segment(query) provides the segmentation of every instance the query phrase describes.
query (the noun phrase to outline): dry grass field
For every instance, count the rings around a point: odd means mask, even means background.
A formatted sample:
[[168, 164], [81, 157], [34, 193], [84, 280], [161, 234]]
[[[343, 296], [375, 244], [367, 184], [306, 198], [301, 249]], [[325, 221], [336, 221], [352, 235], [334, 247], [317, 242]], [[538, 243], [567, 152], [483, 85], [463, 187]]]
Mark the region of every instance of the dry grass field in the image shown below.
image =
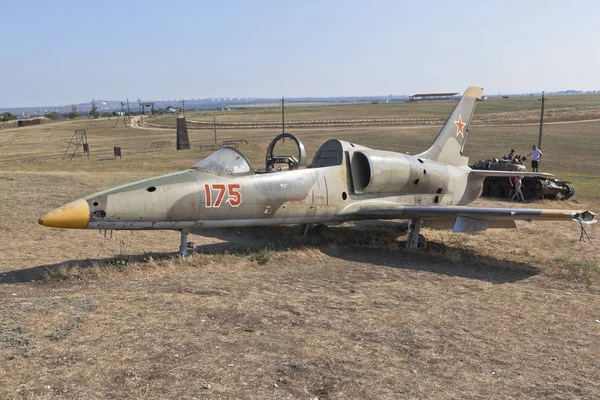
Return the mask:
[[[427, 252], [405, 251], [405, 221], [372, 221], [327, 228], [314, 236], [300, 237], [298, 227], [222, 230], [190, 236], [198, 252], [185, 259], [175, 258], [180, 236], [175, 232], [115, 232], [112, 239], [96, 231], [59, 230], [40, 227], [36, 220], [46, 212], [83, 195], [123, 183], [190, 167], [208, 153], [150, 148], [151, 141], [175, 140], [174, 130], [115, 127], [115, 120], [79, 120], [22, 128], [0, 128], [0, 399], [274, 399], [453, 399], [509, 398], [590, 399], [600, 398], [600, 236], [596, 225], [587, 229], [593, 243], [580, 243], [579, 225], [571, 223], [518, 222], [518, 230], [493, 230], [473, 235], [423, 229], [430, 243]], [[526, 207], [600, 209], [600, 122], [591, 118], [600, 108], [600, 97], [568, 96], [554, 101], [562, 116], [545, 127], [542, 169], [573, 181], [578, 194], [569, 202], [541, 201]], [[472, 126], [466, 150], [472, 161], [505, 154], [511, 147], [525, 153], [537, 139], [538, 126], [516, 122], [535, 109], [533, 99], [503, 101], [499, 99], [477, 105], [481, 122]], [[333, 128], [294, 130], [306, 147], [310, 158], [325, 139], [335, 137], [378, 148], [415, 153], [428, 147], [440, 127]], [[327, 119], [332, 113], [341, 118], [366, 117], [426, 116], [424, 111], [383, 104], [293, 108], [294, 118]], [[241, 147], [257, 168], [262, 166], [265, 148], [278, 131], [218, 131], [218, 141], [243, 138], [249, 141]], [[61, 158], [75, 129], [86, 129], [92, 155]], [[192, 144], [213, 143], [213, 131], [189, 131]], [[435, 116], [448, 115], [453, 103], [420, 104]], [[255, 109], [243, 111], [258, 120], [278, 111]], [[480, 199], [479, 204], [508, 207], [514, 203]], [[124, 158], [112, 160], [112, 146], [121, 146]], [[211, 113], [197, 113], [197, 118], [212, 118]]]

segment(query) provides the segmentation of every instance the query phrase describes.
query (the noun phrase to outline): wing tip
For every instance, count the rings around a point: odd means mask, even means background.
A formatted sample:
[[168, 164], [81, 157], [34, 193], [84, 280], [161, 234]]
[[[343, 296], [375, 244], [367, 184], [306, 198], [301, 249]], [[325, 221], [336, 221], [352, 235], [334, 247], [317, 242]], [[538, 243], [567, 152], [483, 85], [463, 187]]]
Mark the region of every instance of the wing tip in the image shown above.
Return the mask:
[[573, 213], [572, 218], [573, 220], [578, 221], [582, 223], [589, 224], [593, 224], [598, 222], [599, 221], [595, 218], [597, 214], [588, 210], [582, 210], [584, 211], [580, 211]]

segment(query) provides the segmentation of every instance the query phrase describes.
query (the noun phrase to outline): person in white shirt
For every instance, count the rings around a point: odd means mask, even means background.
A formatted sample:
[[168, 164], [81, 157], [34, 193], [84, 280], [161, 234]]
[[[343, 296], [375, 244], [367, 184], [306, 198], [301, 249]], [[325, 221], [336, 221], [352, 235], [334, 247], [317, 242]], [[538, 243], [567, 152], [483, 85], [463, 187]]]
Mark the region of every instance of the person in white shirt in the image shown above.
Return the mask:
[[513, 202], [515, 199], [519, 202], [519, 199], [524, 202], [525, 201], [524, 196], [522, 192], [522, 177], [518, 175], [515, 185], [515, 191], [511, 199]]
[[543, 154], [540, 149], [536, 149], [536, 145], [532, 145], [532, 151], [526, 156], [532, 156], [531, 163], [532, 168], [533, 172], [539, 172], [538, 167], [539, 169], [539, 161]]

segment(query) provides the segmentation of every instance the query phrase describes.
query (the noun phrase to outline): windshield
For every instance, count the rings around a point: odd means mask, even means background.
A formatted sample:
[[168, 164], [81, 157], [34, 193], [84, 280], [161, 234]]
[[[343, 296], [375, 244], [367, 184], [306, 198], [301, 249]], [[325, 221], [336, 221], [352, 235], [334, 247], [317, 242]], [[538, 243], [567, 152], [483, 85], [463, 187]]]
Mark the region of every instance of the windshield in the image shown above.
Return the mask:
[[249, 174], [252, 170], [250, 163], [242, 153], [231, 147], [224, 147], [197, 163], [191, 168], [198, 169], [217, 174]]

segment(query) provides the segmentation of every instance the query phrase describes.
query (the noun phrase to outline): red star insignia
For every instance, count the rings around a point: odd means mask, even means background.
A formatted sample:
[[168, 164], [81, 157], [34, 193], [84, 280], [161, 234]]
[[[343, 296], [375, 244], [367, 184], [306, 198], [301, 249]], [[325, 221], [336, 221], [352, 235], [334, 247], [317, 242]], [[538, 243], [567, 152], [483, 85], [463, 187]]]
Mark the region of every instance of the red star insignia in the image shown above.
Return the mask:
[[466, 124], [462, 121], [462, 117], [463, 116], [459, 115], [459, 120], [457, 121], [452, 121], [456, 124], [457, 128], [457, 132], [456, 136], [462, 135], [464, 138], [463, 129]]

